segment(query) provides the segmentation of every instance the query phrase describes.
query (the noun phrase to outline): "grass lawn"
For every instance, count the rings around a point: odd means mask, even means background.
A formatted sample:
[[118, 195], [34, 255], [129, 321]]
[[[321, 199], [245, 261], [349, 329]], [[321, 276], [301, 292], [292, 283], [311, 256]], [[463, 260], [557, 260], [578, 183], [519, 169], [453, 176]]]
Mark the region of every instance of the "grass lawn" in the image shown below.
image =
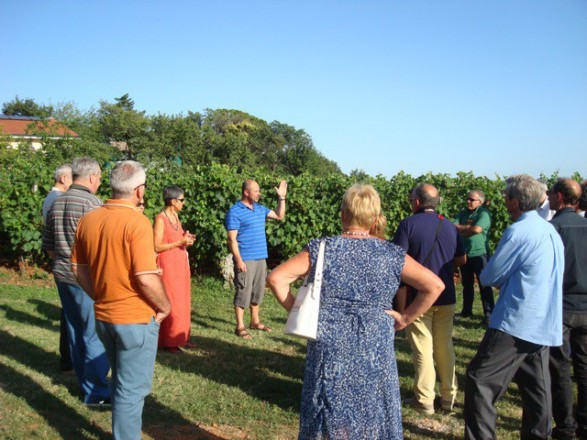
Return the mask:
[[[305, 342], [282, 334], [286, 315], [271, 295], [267, 295], [262, 312], [263, 320], [275, 330], [272, 334], [254, 332], [252, 340], [245, 341], [233, 335], [232, 291], [224, 290], [220, 281], [210, 278], [204, 278], [193, 281], [192, 341], [197, 347], [179, 355], [166, 352], [158, 353], [152, 393], [147, 399], [144, 412], [143, 429], [145, 439], [296, 439], [305, 351]], [[59, 372], [58, 336], [59, 332], [59, 299], [52, 282], [47, 278], [31, 285], [18, 285], [0, 275], [0, 439], [103, 439], [111, 437], [111, 417], [108, 411], [89, 410], [81, 403], [75, 378]], [[404, 433], [406, 439], [436, 438], [441, 439], [463, 438], [463, 393], [459, 392], [455, 414], [424, 416], [408, 409], [403, 411]], [[455, 326], [454, 340], [457, 354], [457, 374], [460, 387], [464, 385], [464, 371], [484, 333], [479, 308], [475, 311], [480, 317], [458, 321]], [[518, 438], [521, 418], [520, 400], [514, 384], [498, 405], [498, 439]], [[409, 349], [404, 336], [399, 334], [396, 343], [402, 397], [410, 395], [413, 371]], [[481, 307], [477, 296], [475, 306]]]

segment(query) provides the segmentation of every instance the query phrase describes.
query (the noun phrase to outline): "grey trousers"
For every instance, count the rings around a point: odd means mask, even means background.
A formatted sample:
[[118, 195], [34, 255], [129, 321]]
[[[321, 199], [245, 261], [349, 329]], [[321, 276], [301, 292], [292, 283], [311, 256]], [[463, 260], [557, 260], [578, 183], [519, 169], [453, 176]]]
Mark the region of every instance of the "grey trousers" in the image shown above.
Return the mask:
[[486, 332], [476, 354], [467, 368], [465, 386], [465, 439], [473, 439], [480, 440], [495, 439], [495, 428], [497, 413], [494, 403], [503, 396], [512, 380], [517, 383], [522, 401], [523, 411], [520, 439], [547, 439], [551, 432], [551, 419], [552, 415], [550, 390], [549, 355], [548, 347], [524, 341], [498, 330], [489, 328]]

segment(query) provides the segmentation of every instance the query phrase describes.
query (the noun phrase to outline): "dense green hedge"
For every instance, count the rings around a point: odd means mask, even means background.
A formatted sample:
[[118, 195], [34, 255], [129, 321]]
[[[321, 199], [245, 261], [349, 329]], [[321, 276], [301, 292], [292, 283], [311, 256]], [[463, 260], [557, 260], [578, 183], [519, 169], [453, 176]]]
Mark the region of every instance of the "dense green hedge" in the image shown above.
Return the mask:
[[[180, 216], [184, 227], [198, 236], [197, 242], [190, 250], [192, 264], [200, 271], [217, 271], [219, 263], [227, 253], [226, 236], [223, 224], [226, 211], [240, 196], [241, 182], [246, 178], [254, 178], [260, 183], [263, 196], [261, 202], [272, 208], [276, 207], [275, 187], [283, 177], [288, 180], [289, 188], [286, 219], [282, 222], [269, 221], [267, 231], [271, 261], [277, 262], [296, 253], [312, 238], [340, 233], [339, 208], [342, 194], [356, 179], [352, 177], [338, 174], [323, 178], [306, 175], [291, 177], [263, 172], [245, 176], [224, 165], [215, 165], [203, 167], [182, 166], [172, 163], [147, 163], [148, 172], [145, 214], [151, 219], [163, 207], [162, 190], [165, 186], [175, 184], [185, 189], [187, 202]], [[15, 151], [4, 150], [0, 154], [0, 232], [1, 258], [13, 259], [22, 256], [34, 263], [41, 263], [45, 258], [40, 250], [43, 223], [41, 213], [42, 201], [52, 186], [52, 172], [62, 159], [27, 150]], [[447, 218], [453, 218], [464, 206], [467, 193], [470, 189], [479, 188], [485, 191], [494, 222], [490, 234], [490, 245], [493, 249], [510, 220], [501, 197], [502, 178], [475, 177], [472, 173], [459, 172], [455, 177], [444, 174], [429, 174], [415, 178], [405, 173], [400, 173], [391, 178], [365, 176], [360, 180], [373, 184], [381, 194], [384, 212], [388, 218], [388, 233], [392, 234], [401, 219], [410, 214], [408, 191], [420, 182], [431, 182], [440, 189], [443, 201], [439, 209]], [[108, 164], [104, 164], [104, 184], [98, 194], [104, 199], [108, 197], [109, 190], [106, 177]]]

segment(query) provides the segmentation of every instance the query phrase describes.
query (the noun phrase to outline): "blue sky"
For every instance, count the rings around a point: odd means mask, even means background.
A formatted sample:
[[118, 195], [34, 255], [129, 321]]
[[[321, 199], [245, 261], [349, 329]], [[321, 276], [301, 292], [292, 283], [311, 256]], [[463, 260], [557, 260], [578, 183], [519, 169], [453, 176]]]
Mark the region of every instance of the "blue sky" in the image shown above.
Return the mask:
[[427, 172], [454, 174], [459, 171], [471, 171], [478, 175], [503, 176], [519, 172], [569, 175], [576, 170], [587, 178], [587, 0], [401, 1], [259, 1], [57, 1], [47, 2], [25, 0], [4, 2], [0, 16], [0, 104], [18, 97], [31, 98], [44, 105], [71, 101], [84, 110], [129, 92], [137, 109], [152, 113], [176, 114], [220, 108], [240, 109], [270, 122], [276, 120], [305, 130], [313, 139], [315, 146], [348, 173], [354, 168], [390, 177], [401, 171], [417, 176]]

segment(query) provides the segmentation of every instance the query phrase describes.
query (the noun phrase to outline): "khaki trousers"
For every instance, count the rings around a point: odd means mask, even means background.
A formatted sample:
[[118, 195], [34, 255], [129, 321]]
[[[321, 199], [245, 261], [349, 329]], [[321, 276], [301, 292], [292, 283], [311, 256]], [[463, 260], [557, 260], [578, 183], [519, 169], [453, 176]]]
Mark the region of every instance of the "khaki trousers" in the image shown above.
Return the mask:
[[412, 356], [415, 372], [413, 392], [416, 399], [420, 404], [432, 405], [435, 397], [436, 370], [437, 370], [441, 385], [440, 390], [442, 402], [446, 405], [452, 405], [455, 399], [458, 388], [455, 371], [455, 356], [452, 338], [455, 304], [443, 306], [433, 306], [406, 328], [407, 338], [412, 350]]

